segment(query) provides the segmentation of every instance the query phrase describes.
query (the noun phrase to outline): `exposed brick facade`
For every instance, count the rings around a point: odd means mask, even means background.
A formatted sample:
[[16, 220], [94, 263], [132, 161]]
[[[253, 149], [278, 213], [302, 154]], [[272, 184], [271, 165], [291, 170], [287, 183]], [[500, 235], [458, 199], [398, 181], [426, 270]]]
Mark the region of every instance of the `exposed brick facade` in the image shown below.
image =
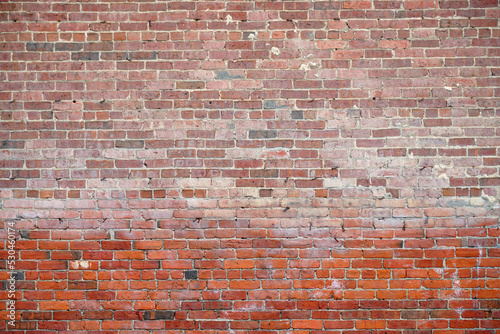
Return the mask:
[[[497, 0], [292, 1], [8, 1], [0, 3], [0, 171], [1, 281], [8, 280], [8, 223], [16, 228], [16, 329], [8, 328], [7, 333], [151, 333], [258, 334], [279, 333], [496, 334], [500, 327], [499, 169], [500, 11]], [[0, 330], [6, 331], [8, 289], [5, 282], [0, 291]]]

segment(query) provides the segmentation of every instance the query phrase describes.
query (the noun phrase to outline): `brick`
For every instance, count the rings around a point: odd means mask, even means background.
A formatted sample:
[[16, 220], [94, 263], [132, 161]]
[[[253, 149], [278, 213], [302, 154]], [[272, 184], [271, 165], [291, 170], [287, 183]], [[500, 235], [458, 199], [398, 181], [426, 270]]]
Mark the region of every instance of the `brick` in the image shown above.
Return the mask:
[[115, 147], [118, 148], [144, 148], [144, 141], [142, 140], [117, 140], [115, 143]]
[[175, 311], [144, 311], [143, 319], [146, 320], [170, 320], [174, 319], [175, 315]]
[[198, 277], [198, 272], [194, 270], [188, 270], [184, 272], [184, 277], [187, 279], [197, 279]]
[[84, 44], [82, 43], [55, 43], [55, 51], [79, 51], [83, 50]]
[[44, 43], [28, 42], [26, 45], [26, 50], [29, 51], [47, 51], [49, 52], [54, 51], [54, 43]]
[[69, 308], [69, 302], [67, 301], [56, 301], [58, 302], [52, 301], [40, 301], [39, 304], [40, 310], [68, 310]]
[[250, 130], [248, 135], [250, 139], [259, 139], [276, 138], [277, 136], [277, 131], [273, 130]]
[[266, 100], [268, 101], [264, 101], [263, 105], [264, 109], [277, 109], [288, 108], [288, 106], [284, 104], [280, 104], [280, 102], [279, 101], [271, 100]]
[[100, 53], [98, 52], [72, 52], [71, 55], [71, 60], [93, 61], [95, 61], [99, 60], [100, 56]]
[[184, 82], [180, 81], [176, 83], [176, 88], [179, 89], [201, 89], [205, 88], [205, 83], [202, 81], [188, 81]]
[[476, 0], [472, 0], [470, 5], [472, 9], [473, 8], [477, 8], [492, 7], [497, 7], [498, 5], [498, 1], [496, 0], [488, 0], [484, 1]]
[[237, 79], [241, 79], [245, 78], [243, 76], [234, 74], [234, 75], [227, 71], [218, 71], [215, 77], [218, 80], [226, 80]]

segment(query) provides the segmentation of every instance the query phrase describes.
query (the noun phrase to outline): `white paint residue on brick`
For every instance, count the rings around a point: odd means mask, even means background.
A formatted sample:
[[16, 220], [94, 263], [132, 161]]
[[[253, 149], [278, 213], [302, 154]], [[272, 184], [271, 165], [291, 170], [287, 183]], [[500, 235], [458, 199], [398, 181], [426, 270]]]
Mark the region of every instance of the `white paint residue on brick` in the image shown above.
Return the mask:
[[460, 298], [460, 295], [463, 290], [462, 289], [460, 284], [460, 280], [458, 278], [458, 269], [457, 271], [456, 269], [451, 278], [453, 279], [452, 282], [452, 288], [454, 292], [454, 297], [456, 298]]
[[441, 179], [449, 179], [448, 175], [446, 173], [449, 166], [447, 166], [443, 164], [438, 164], [434, 166], [433, 166], [432, 170], [434, 175], [438, 178]]
[[278, 56], [280, 54], [280, 50], [276, 47], [272, 47], [271, 50], [272, 53], [276, 56]]
[[90, 265], [89, 261], [70, 261], [70, 265], [71, 269], [87, 269], [91, 266]]
[[477, 291], [479, 288], [479, 282], [480, 278], [479, 275], [482, 259], [485, 254], [484, 253], [484, 249], [480, 248], [482, 249], [479, 249], [479, 256], [477, 260], [475, 271], [476, 279], [476, 284], [475, 291], [472, 292], [476, 295], [472, 297], [474, 298], [477, 298]]
[[498, 203], [499, 199], [497, 198], [484, 193], [484, 191], [483, 189], [481, 196], [481, 198], [485, 200], [486, 201], [488, 205], [493, 205]]
[[306, 64], [301, 64], [300, 68], [298, 69], [303, 70], [309, 70], [317, 68], [319, 65], [318, 63], [314, 62], [310, 62]]
[[461, 286], [460, 285], [460, 281], [458, 279], [454, 279], [456, 280], [453, 280], [453, 289], [455, 293], [455, 297], [459, 297], [461, 292], [462, 292]]
[[373, 197], [376, 198], [380, 199], [381, 198], [385, 198], [388, 193], [385, 187], [369, 187], [372, 192]]
[[342, 283], [336, 280], [334, 280], [330, 282], [331, 283], [326, 286], [327, 289], [343, 289], [344, 287]]

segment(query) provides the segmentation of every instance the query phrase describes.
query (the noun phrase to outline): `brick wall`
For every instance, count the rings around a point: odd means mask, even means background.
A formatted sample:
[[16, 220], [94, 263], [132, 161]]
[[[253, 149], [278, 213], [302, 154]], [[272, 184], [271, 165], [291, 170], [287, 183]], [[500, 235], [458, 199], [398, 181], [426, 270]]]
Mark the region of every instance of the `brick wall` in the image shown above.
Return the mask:
[[[500, 326], [499, 134], [500, 12], [497, 0], [294, 1], [138, 1], [56, 2], [5, 1], [0, 4], [0, 175], [1, 277], [0, 329], [8, 332], [135, 333], [296, 333], [495, 334]], [[9, 269], [9, 226], [16, 228], [16, 330], [6, 325]]]

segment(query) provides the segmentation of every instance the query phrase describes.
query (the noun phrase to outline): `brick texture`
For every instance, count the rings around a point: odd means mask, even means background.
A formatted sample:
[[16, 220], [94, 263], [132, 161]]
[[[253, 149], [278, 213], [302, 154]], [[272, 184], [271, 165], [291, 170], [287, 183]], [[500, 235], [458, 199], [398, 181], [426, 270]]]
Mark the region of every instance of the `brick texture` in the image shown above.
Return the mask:
[[[500, 326], [500, 175], [500, 55], [499, 2], [495, 0], [225, 1], [5, 1], [0, 3], [0, 196], [1, 255], [0, 331], [11, 333], [101, 333], [114, 334], [177, 333], [266, 334], [273, 333], [496, 334]], [[16, 328], [7, 327], [7, 224], [16, 225]]]

